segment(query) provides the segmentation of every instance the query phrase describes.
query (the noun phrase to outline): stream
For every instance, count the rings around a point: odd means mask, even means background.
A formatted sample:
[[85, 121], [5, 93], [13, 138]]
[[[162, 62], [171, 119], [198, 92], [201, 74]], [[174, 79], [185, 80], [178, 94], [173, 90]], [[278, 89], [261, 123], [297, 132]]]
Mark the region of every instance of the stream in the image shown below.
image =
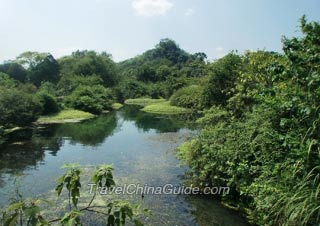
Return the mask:
[[[112, 164], [114, 168], [114, 176], [116, 183], [123, 184], [127, 183], [144, 184], [155, 186], [162, 186], [166, 184], [181, 185], [187, 168], [181, 165], [177, 158], [175, 149], [184, 141], [195, 135], [197, 131], [193, 126], [187, 124], [183, 121], [171, 116], [160, 116], [148, 114], [140, 111], [137, 107], [127, 106], [115, 112], [108, 113], [92, 119], [78, 123], [70, 123], [39, 126], [15, 132], [9, 137], [10, 143], [4, 147], [0, 147], [0, 206], [8, 205], [10, 197], [14, 195], [14, 191], [17, 186], [21, 194], [26, 197], [48, 196], [55, 186], [56, 180], [63, 172], [61, 166], [67, 163], [77, 163], [89, 169], [101, 163]], [[143, 200], [138, 196], [126, 196], [132, 203], [140, 203], [143, 207], [151, 210], [152, 215], [145, 219], [146, 225], [159, 225], [244, 226], [249, 224], [236, 212], [228, 209], [221, 205], [219, 201], [209, 196], [183, 195], [179, 194], [171, 195], [156, 195], [146, 194]], [[89, 190], [85, 180], [82, 186], [84, 190]], [[121, 195], [116, 198], [121, 199]]]

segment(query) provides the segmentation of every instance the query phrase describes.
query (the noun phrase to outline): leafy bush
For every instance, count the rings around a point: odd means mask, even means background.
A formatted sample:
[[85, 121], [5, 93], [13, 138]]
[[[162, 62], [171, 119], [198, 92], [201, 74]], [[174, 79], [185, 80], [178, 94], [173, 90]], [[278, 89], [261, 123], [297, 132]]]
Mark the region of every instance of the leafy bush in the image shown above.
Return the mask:
[[180, 89], [171, 96], [170, 100], [170, 104], [176, 106], [197, 110], [201, 109], [203, 105], [202, 102], [202, 98], [203, 92], [202, 87], [194, 85], [186, 87]]
[[16, 126], [24, 126], [29, 124], [37, 119], [40, 113], [41, 106], [38, 100], [31, 95], [15, 89], [2, 89], [0, 92], [0, 124], [7, 127]]
[[113, 97], [112, 99], [111, 90], [107, 89], [100, 85], [96, 85], [98, 86], [80, 86], [73, 91], [71, 95], [67, 97], [66, 102], [68, 106], [76, 109], [86, 111], [94, 114], [98, 114], [100, 113], [104, 110], [110, 110], [113, 102]]
[[42, 110], [41, 114], [44, 115], [52, 114], [56, 113], [60, 110], [59, 107], [59, 106], [55, 97], [45, 92], [41, 92], [37, 94], [37, 96], [42, 106]]

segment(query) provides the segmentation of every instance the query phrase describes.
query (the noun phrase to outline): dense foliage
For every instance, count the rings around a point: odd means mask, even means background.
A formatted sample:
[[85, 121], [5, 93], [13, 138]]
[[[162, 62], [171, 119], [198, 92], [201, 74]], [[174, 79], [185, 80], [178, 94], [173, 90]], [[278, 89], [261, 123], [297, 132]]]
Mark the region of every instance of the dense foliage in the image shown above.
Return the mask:
[[176, 106], [188, 108], [196, 110], [199, 110], [203, 108], [203, 103], [202, 99], [203, 91], [202, 87], [197, 85], [190, 85], [192, 86], [185, 87], [180, 89], [173, 94], [170, 99], [170, 104]]
[[107, 89], [100, 85], [95, 85], [97, 86], [78, 86], [71, 94], [66, 100], [67, 106], [71, 107], [75, 109], [81, 110], [95, 114], [99, 114], [100, 113], [104, 110], [109, 110], [111, 109], [112, 101], [112, 96], [110, 90]]
[[23, 66], [17, 63], [11, 62], [12, 63], [7, 63], [0, 65], [0, 72], [10, 75], [10, 77], [16, 80], [21, 82], [25, 82], [27, 79], [27, 72], [23, 67]]
[[203, 53], [190, 54], [181, 49], [173, 40], [168, 39], [164, 39], [153, 49], [147, 51], [141, 55], [131, 59], [121, 62], [118, 64], [121, 80], [117, 90], [118, 91], [117, 95], [121, 98], [125, 99], [132, 98], [137, 98], [145, 96], [149, 96], [155, 98], [163, 97], [164, 98], [168, 98], [176, 91], [186, 85], [192, 85], [194, 78], [199, 78], [205, 76], [206, 65], [205, 63], [206, 55]]
[[[284, 55], [266, 52], [248, 53], [243, 56], [243, 67], [235, 73], [236, 77], [231, 80], [229, 84], [222, 84], [222, 88], [233, 90], [228, 95], [216, 96], [217, 92], [213, 92], [212, 100], [224, 100], [216, 102], [198, 122], [204, 126], [198, 137], [186, 143], [180, 147], [179, 155], [191, 168], [190, 174], [193, 176], [194, 182], [200, 185], [206, 184], [223, 186], [228, 185], [231, 189], [231, 195], [222, 198], [232, 204], [246, 212], [251, 222], [260, 225], [317, 225], [320, 221], [320, 156], [319, 97], [320, 60], [319, 56], [320, 28], [318, 23], [307, 23], [303, 17], [301, 23], [302, 37], [290, 39], [284, 38], [283, 43]], [[213, 74], [213, 78], [226, 75], [230, 68], [224, 70], [223, 66]]]
[[19, 90], [15, 89], [4, 89], [6, 88], [0, 90], [0, 125], [6, 127], [19, 126], [23, 126], [27, 125], [36, 120], [40, 113], [40, 109], [41, 107], [40, 103], [36, 100], [34, 96], [30, 94], [27, 94]]
[[210, 65], [209, 66], [209, 73], [210, 73], [208, 82], [205, 86], [204, 98], [204, 102], [206, 106], [219, 105], [226, 105], [227, 100], [232, 96], [233, 91], [235, 84], [235, 80], [239, 77], [239, 73], [241, 69], [242, 65], [242, 61], [240, 56], [234, 53], [229, 53], [229, 54]]
[[100, 54], [93, 51], [76, 51], [70, 56], [63, 57], [58, 60], [61, 69], [61, 77], [66, 77], [74, 75], [79, 75], [89, 77], [87, 76], [97, 75], [102, 79], [104, 84], [108, 86], [114, 86], [117, 82], [116, 68], [115, 64], [112, 60], [110, 55], [104, 52]]

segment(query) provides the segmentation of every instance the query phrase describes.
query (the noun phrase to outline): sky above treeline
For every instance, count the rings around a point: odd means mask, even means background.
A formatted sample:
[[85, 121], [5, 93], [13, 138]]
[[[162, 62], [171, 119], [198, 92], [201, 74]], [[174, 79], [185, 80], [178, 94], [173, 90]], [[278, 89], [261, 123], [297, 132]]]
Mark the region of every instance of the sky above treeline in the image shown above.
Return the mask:
[[176, 41], [180, 47], [191, 53], [200, 52], [205, 52], [210, 60], [217, 59], [232, 50], [239, 50], [239, 51], [263, 49], [275, 51], [281, 51], [281, 36], [291, 37], [300, 35], [298, 26], [300, 18], [304, 13], [309, 21], [320, 21], [320, 0], [53, 0], [0, 0], [0, 62], [13, 59], [21, 53], [27, 51], [49, 52], [56, 58], [70, 54], [76, 50], [94, 50], [99, 52], [104, 51], [112, 54], [114, 60], [118, 62], [135, 56], [154, 47], [163, 38], [170, 38]]

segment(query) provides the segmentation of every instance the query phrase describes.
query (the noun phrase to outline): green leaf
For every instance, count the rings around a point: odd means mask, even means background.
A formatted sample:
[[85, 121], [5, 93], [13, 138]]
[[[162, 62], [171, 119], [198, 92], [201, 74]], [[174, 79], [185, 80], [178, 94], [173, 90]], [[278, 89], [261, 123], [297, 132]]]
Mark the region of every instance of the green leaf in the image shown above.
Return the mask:
[[17, 222], [19, 215], [19, 213], [15, 213], [11, 215], [10, 216], [5, 218], [4, 221], [4, 226], [15, 226]]
[[12, 204], [8, 207], [8, 211], [14, 211], [20, 209], [24, 204], [24, 202], [22, 201], [20, 202], [19, 202]]
[[40, 213], [40, 208], [37, 206], [32, 206], [27, 208], [26, 208], [23, 210], [24, 214], [28, 217], [34, 218], [36, 215], [36, 214]]

